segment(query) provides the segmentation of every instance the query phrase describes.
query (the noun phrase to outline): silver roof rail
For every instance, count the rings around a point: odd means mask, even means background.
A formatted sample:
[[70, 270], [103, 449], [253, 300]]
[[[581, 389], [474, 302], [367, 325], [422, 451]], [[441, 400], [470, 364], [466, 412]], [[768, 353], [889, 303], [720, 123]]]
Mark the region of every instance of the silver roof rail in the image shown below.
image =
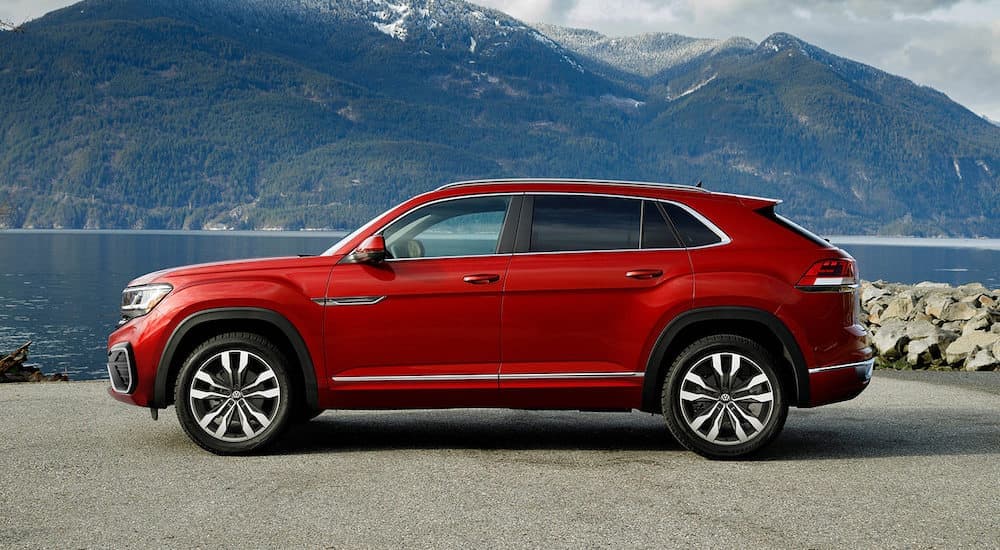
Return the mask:
[[502, 178], [500, 179], [488, 179], [461, 181], [445, 184], [435, 190], [441, 190], [470, 185], [499, 183], [500, 184], [513, 183], [570, 184], [597, 185], [623, 185], [648, 188], [668, 188], [709, 193], [708, 190], [691, 185], [634, 181], [587, 179], [557, 178]]

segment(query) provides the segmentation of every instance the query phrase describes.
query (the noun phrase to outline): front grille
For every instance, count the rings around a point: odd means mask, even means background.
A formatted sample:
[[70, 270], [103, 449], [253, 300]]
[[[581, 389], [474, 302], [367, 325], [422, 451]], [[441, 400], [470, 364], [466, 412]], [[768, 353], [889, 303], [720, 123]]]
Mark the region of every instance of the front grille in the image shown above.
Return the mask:
[[108, 352], [108, 360], [107, 365], [110, 381], [115, 392], [122, 393], [131, 393], [135, 388], [136, 377], [133, 352], [130, 344], [127, 343], [114, 346]]

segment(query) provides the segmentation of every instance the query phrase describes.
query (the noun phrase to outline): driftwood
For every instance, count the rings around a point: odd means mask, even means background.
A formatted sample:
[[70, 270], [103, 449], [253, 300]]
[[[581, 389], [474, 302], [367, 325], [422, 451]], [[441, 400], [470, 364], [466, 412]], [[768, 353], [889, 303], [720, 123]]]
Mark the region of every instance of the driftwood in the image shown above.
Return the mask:
[[29, 348], [32, 342], [30, 341], [18, 348], [13, 352], [0, 359], [0, 382], [29, 382], [52, 381], [68, 381], [68, 376], [64, 374], [55, 374], [47, 376], [42, 373], [37, 367], [25, 364], [29, 354]]
[[15, 351], [0, 359], [0, 374], [6, 373], [10, 369], [15, 367], [20, 368], [27, 359], [29, 348], [32, 342], [30, 341], [17, 348]]

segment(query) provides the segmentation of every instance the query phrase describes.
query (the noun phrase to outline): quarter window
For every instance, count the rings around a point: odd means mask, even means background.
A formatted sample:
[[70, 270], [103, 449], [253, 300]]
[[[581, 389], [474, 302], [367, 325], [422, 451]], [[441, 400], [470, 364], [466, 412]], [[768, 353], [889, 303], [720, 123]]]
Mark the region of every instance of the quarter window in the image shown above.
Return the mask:
[[690, 247], [696, 247], [709, 245], [718, 243], [722, 241], [719, 235], [713, 231], [684, 208], [671, 203], [661, 203], [670, 219], [673, 223], [685, 246]]
[[639, 249], [642, 201], [634, 199], [606, 197], [560, 195], [537, 195], [533, 200], [532, 228], [529, 250], [535, 252]]
[[506, 213], [511, 200], [509, 196], [477, 197], [451, 200], [421, 207], [401, 217], [382, 231], [391, 258], [420, 258], [491, 255], [496, 253]]

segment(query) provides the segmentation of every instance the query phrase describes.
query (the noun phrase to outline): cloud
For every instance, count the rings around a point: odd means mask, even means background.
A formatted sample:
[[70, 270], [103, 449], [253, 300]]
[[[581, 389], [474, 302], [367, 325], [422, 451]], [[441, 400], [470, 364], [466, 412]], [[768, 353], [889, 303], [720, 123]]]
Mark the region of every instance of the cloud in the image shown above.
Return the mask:
[[1000, 80], [1000, 0], [584, 0], [472, 0], [506, 12], [522, 20], [593, 29], [609, 35], [632, 35], [647, 32], [670, 32], [698, 37], [726, 38], [732, 36], [743, 36], [759, 41], [775, 32], [788, 32], [835, 54], [854, 59], [940, 90], [975, 112], [1000, 121], [1000, 94], [995, 93]]

